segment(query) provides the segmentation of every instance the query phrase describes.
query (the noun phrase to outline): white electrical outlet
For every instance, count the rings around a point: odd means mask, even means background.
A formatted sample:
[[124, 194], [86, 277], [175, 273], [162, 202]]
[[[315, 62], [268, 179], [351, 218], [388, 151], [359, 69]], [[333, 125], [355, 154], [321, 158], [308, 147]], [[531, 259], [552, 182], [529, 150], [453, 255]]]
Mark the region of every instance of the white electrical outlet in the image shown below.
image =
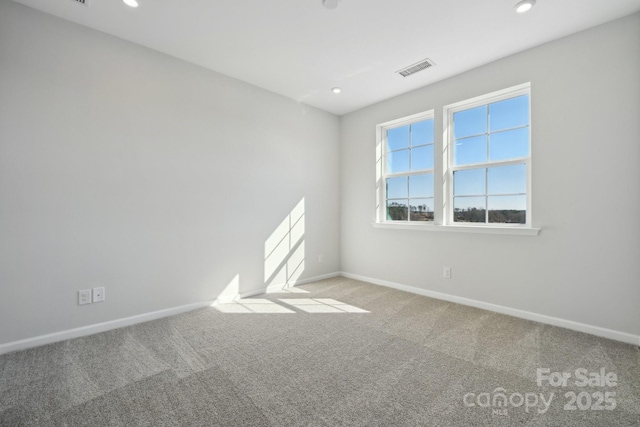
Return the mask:
[[91, 298], [92, 293], [91, 289], [87, 289], [85, 290], [79, 290], [78, 293], [78, 304], [81, 305], [92, 303]]
[[444, 267], [443, 274], [444, 278], [449, 279], [451, 278], [451, 267]]
[[324, 259], [324, 256], [323, 255], [319, 255], [318, 258], [318, 263], [323, 263]]
[[103, 287], [96, 287], [98, 288], [93, 288], [93, 303], [105, 301], [105, 288]]

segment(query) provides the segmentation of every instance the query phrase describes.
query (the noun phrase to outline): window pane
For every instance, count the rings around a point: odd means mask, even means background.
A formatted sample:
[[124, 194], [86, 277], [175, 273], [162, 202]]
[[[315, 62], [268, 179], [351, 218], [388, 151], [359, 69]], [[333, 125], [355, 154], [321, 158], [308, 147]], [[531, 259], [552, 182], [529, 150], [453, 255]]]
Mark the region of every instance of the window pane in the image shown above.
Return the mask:
[[433, 221], [434, 203], [434, 198], [424, 198], [420, 199], [409, 199], [410, 211], [410, 221]]
[[410, 150], [406, 149], [387, 153], [387, 173], [394, 173], [405, 172], [409, 171], [410, 161], [409, 162], [410, 154]]
[[523, 157], [527, 157], [529, 154], [529, 127], [523, 128], [491, 134], [490, 147], [490, 157], [492, 161], [513, 159]]
[[467, 136], [483, 134], [487, 133], [487, 105], [478, 107], [458, 112], [453, 114], [454, 126], [454, 137], [455, 139]]
[[386, 180], [387, 188], [387, 199], [397, 199], [408, 198], [408, 177], [397, 177], [395, 178], [390, 178]]
[[429, 145], [417, 148], [413, 148], [411, 151], [411, 170], [433, 169], [434, 165], [434, 145]]
[[484, 195], [486, 191], [485, 178], [486, 180], [486, 171], [485, 167], [480, 169], [474, 169], [454, 172], [453, 179], [454, 196], [467, 195]]
[[486, 222], [485, 213], [485, 197], [454, 197], [454, 222]]
[[502, 129], [512, 128], [527, 125], [529, 122], [529, 95], [523, 95], [495, 103], [490, 105], [490, 126], [491, 132]]
[[408, 220], [408, 209], [406, 200], [388, 200], [387, 203], [387, 220]]
[[509, 194], [526, 193], [526, 164], [520, 164], [518, 165], [507, 166], [488, 168], [488, 194], [496, 195], [497, 194]]
[[454, 150], [454, 165], [463, 165], [486, 162], [487, 160], [487, 136], [478, 136], [480, 137], [475, 137], [456, 140]]
[[489, 223], [509, 223], [526, 224], [526, 196], [488, 196], [489, 212]]
[[423, 175], [415, 175], [409, 177], [409, 198], [420, 198], [433, 197], [434, 187], [433, 174], [425, 174]]
[[411, 145], [415, 147], [420, 145], [431, 144], [434, 142], [434, 119], [424, 121], [415, 123], [411, 125]]
[[387, 130], [387, 149], [388, 151], [400, 149], [409, 147], [409, 125]]

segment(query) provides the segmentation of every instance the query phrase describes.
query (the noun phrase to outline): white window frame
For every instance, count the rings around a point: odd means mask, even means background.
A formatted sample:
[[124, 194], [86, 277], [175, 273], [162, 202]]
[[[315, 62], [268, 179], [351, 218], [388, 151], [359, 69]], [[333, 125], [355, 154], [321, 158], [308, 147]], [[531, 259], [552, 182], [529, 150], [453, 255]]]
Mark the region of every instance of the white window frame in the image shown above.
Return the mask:
[[[429, 224], [433, 224], [433, 221], [410, 221], [410, 206], [408, 206], [408, 221], [387, 220], [386, 203], [386, 180], [388, 177], [420, 175], [427, 173], [431, 173], [434, 177], [434, 187], [436, 182], [435, 178], [436, 156], [436, 138], [435, 133], [433, 146], [434, 150], [434, 164], [432, 168], [415, 171], [410, 171], [405, 173], [389, 174], [386, 169], [387, 165], [386, 134], [388, 129], [400, 127], [427, 120], [434, 120], [434, 126], [435, 122], [434, 110], [430, 110], [376, 125], [377, 140], [376, 155], [376, 222], [381, 223], [416, 226], [415, 225], [421, 226]], [[437, 208], [437, 199], [434, 188], [434, 216]]]
[[[519, 228], [531, 228], [532, 221], [531, 196], [531, 148], [532, 144], [531, 133], [531, 86], [530, 82], [445, 106], [443, 110], [444, 125], [443, 123], [443, 139], [445, 146], [445, 153], [443, 157], [444, 167], [444, 195], [445, 199], [443, 217], [443, 224], [449, 226]], [[495, 161], [488, 160], [485, 162], [460, 166], [454, 166], [454, 147], [455, 141], [453, 133], [453, 117], [454, 113], [517, 97], [528, 94], [529, 106], [528, 130], [529, 134], [529, 151], [527, 156], [514, 159]], [[482, 223], [454, 222], [453, 195], [453, 174], [457, 171], [513, 165], [525, 164], [526, 170], [526, 224]], [[490, 207], [486, 206], [486, 216]]]
[[[531, 82], [519, 85], [441, 107], [443, 114], [441, 118], [434, 109], [378, 124], [376, 130], [376, 198], [375, 219], [372, 223], [372, 227], [401, 230], [519, 235], [534, 236], [539, 235], [540, 229], [532, 226], [532, 165], [531, 156], [533, 143], [532, 134]], [[453, 222], [453, 171], [481, 167], [480, 164], [453, 167], [453, 116], [455, 112], [508, 99], [525, 94], [529, 95], [529, 154], [525, 158], [511, 159], [504, 161], [488, 162], [481, 164], [485, 167], [513, 164], [526, 164], [526, 224], [482, 223]], [[429, 119], [434, 119], [434, 167], [431, 171], [434, 175], [434, 221], [399, 221], [387, 220], [386, 203], [386, 130]], [[441, 120], [443, 128], [439, 128], [436, 119]]]

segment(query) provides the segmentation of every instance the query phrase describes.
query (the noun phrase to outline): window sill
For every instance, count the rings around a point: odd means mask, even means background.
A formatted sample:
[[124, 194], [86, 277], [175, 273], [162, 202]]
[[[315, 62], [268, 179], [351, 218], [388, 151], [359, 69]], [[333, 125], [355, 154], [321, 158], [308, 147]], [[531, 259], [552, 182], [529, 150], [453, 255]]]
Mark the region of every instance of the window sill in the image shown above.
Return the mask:
[[372, 225], [375, 228], [422, 231], [441, 232], [472, 233], [481, 234], [523, 235], [530, 236], [536, 236], [540, 233], [540, 228], [536, 228], [516, 226], [503, 226], [495, 225], [491, 226], [457, 225], [445, 225], [418, 223], [411, 223], [381, 222], [373, 222]]

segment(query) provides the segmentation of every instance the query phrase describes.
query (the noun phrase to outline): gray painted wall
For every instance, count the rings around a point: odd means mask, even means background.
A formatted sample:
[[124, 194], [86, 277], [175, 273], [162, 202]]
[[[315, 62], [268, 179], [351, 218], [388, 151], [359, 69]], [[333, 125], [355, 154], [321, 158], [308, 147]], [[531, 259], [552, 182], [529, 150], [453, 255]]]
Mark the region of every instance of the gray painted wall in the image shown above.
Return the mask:
[[[342, 117], [341, 122], [341, 267], [344, 272], [531, 312], [638, 335], [640, 331], [640, 220], [640, 33], [640, 15], [636, 14], [495, 62], [430, 86], [388, 100]], [[442, 106], [530, 81], [532, 85], [533, 226], [543, 228], [538, 237], [373, 229], [375, 205], [375, 124], [436, 108], [436, 135], [442, 134]], [[443, 266], [452, 266], [452, 280], [443, 279]]]
[[[304, 239], [305, 267], [301, 279], [339, 271], [339, 118], [258, 88], [95, 31], [41, 13], [8, 1], [0, 0], [0, 344], [130, 316], [216, 298], [237, 274], [241, 293], [265, 287], [265, 242], [303, 197], [305, 204]], [[107, 302], [77, 306], [77, 290], [105, 285]]]

